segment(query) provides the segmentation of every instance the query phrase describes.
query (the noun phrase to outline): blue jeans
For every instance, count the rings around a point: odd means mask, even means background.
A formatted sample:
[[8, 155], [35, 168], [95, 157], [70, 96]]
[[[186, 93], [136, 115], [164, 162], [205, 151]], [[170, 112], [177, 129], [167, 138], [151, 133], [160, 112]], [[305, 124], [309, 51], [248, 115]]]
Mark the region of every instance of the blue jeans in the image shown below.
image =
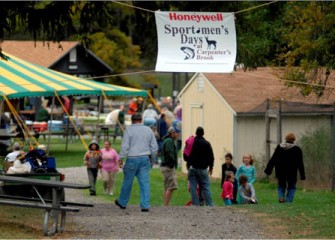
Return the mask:
[[[113, 136], [114, 140], [115, 143], [115, 139], [120, 135], [120, 133], [119, 133], [121, 128], [119, 124], [117, 123], [116, 122], [114, 133], [114, 138]], [[124, 125], [122, 125], [123, 130], [124, 129]], [[122, 132], [121, 131], [121, 136], [122, 136]]]
[[232, 204], [232, 203], [231, 199], [224, 199], [224, 202], [226, 206], [231, 206]]
[[129, 200], [133, 182], [135, 176], [138, 180], [140, 191], [140, 207], [143, 209], [149, 209], [150, 205], [150, 183], [149, 179], [150, 163], [149, 156], [144, 157], [135, 157], [127, 158], [123, 170], [124, 177], [120, 195], [118, 199], [119, 204], [123, 206], [127, 206]]
[[190, 189], [192, 200], [192, 205], [200, 206], [200, 204], [199, 197], [197, 193], [197, 186], [199, 185], [201, 193], [205, 199], [206, 205], [209, 206], [213, 206], [213, 203], [211, 195], [210, 187], [210, 183], [207, 169], [196, 169], [191, 167], [188, 172], [188, 177], [190, 184]]
[[156, 124], [156, 120], [153, 118], [145, 118], [143, 122], [143, 124], [146, 126], [150, 126], [148, 127], [152, 126], [155, 126]]
[[[286, 202], [289, 203], [293, 202], [294, 194], [295, 196], [296, 186], [296, 181], [289, 181], [282, 179], [278, 179], [278, 195], [279, 199], [282, 198], [282, 199], [286, 199]], [[285, 195], [286, 192], [286, 197]]]

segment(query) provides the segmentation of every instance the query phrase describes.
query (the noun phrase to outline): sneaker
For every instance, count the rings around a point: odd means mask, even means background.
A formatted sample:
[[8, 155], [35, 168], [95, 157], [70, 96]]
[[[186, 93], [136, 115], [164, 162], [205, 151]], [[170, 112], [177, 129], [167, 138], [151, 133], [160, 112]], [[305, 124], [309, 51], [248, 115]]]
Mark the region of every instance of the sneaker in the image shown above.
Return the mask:
[[113, 192], [111, 192], [108, 194], [112, 196], [113, 194]]
[[96, 196], [96, 192], [92, 191], [90, 193], [91, 196]]
[[141, 209], [141, 212], [149, 212], [149, 209]]
[[285, 201], [285, 199], [284, 198], [280, 198], [279, 201], [279, 203], [284, 203]]
[[119, 204], [118, 200], [116, 198], [115, 203], [116, 205], [122, 209], [126, 209], [127, 208]]

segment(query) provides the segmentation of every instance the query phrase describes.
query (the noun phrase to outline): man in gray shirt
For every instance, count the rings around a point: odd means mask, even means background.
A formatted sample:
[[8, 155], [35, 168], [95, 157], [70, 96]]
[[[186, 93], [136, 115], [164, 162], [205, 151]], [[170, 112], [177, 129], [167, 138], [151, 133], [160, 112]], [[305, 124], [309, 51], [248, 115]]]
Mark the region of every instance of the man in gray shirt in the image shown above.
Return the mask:
[[134, 113], [131, 118], [132, 122], [131, 126], [127, 127], [124, 133], [122, 141], [120, 154], [121, 164], [123, 158], [127, 157], [123, 170], [124, 178], [119, 198], [115, 200], [115, 204], [122, 209], [126, 209], [129, 199], [134, 178], [137, 177], [140, 189], [140, 206], [142, 212], [148, 212], [150, 205], [150, 189], [149, 172], [151, 167], [150, 164], [150, 154], [156, 154], [158, 147], [153, 131], [149, 127], [142, 125], [142, 116], [138, 113]]

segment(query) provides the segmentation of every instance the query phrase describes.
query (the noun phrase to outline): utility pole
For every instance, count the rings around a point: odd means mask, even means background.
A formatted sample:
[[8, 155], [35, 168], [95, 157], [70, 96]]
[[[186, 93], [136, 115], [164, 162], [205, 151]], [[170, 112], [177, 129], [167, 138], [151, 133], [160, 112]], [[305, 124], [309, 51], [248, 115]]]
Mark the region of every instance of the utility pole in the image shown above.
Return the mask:
[[335, 189], [335, 146], [334, 148], [335, 142], [335, 103], [334, 101], [333, 108], [332, 125], [332, 174], [332, 190], [334, 193]]

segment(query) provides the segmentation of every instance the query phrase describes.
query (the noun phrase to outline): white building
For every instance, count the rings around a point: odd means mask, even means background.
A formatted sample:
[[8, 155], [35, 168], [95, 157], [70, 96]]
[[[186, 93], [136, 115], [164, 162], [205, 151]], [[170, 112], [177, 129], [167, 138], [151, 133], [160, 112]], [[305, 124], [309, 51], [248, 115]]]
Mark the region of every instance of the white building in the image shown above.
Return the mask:
[[[240, 166], [244, 153], [251, 153], [254, 157], [259, 168], [266, 164], [265, 154], [266, 136], [266, 124], [265, 115], [267, 99], [274, 100], [282, 99], [282, 131], [283, 141], [286, 132], [295, 132], [298, 139], [305, 132], [325, 125], [330, 126], [332, 119], [335, 94], [327, 92], [322, 99], [318, 99], [314, 96], [302, 97], [298, 89], [286, 87], [271, 68], [258, 68], [258, 70], [245, 72], [240, 70], [230, 74], [210, 74], [196, 73], [179, 94], [183, 109], [183, 144], [190, 135], [194, 134], [197, 126], [203, 126], [205, 130], [205, 137], [212, 145], [215, 157], [213, 177], [221, 177], [221, 166], [224, 161], [224, 156], [228, 151], [233, 154], [235, 167]], [[275, 121], [270, 126], [271, 140], [277, 140], [277, 128]], [[183, 163], [183, 172], [186, 172], [186, 165]], [[271, 144], [272, 151], [276, 144]]]

